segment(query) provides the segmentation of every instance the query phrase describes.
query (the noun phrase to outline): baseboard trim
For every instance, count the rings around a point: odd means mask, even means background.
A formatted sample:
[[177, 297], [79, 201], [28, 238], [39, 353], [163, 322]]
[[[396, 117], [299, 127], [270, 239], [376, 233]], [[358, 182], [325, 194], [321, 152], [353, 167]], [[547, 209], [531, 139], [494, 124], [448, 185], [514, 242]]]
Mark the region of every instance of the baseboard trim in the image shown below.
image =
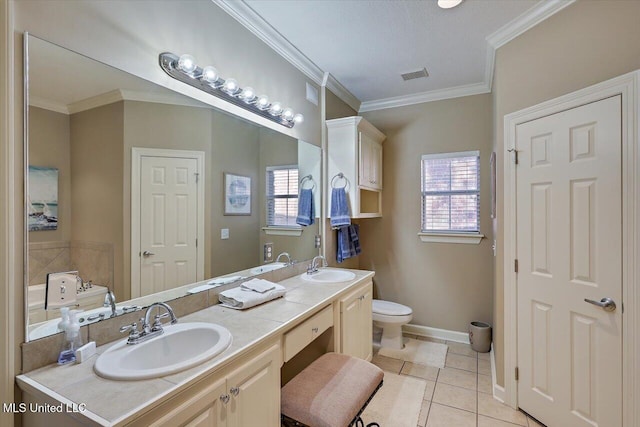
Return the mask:
[[493, 398], [504, 404], [506, 395], [505, 388], [497, 384], [496, 369], [495, 357], [493, 344], [493, 342], [491, 346], [490, 357], [492, 377], [492, 382]]
[[464, 332], [453, 331], [418, 325], [411, 324], [403, 325], [403, 332], [406, 333], [411, 334], [448, 341], [470, 344], [469, 340], [468, 333]]

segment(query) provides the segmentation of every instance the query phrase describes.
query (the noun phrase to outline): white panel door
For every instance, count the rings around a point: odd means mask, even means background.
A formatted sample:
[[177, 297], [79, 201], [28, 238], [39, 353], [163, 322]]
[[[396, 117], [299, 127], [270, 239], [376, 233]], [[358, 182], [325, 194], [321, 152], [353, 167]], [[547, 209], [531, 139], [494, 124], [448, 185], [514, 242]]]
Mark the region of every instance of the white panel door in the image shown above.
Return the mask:
[[197, 160], [193, 158], [182, 158], [143, 156], [141, 160], [140, 177], [140, 275], [141, 295], [147, 295], [197, 281], [197, 229], [198, 221]]
[[[576, 427], [589, 426], [622, 427], [622, 304], [621, 121], [621, 96], [616, 96], [519, 125], [516, 130], [516, 147], [519, 157], [516, 175], [517, 185], [517, 254], [519, 266], [517, 277], [518, 323], [518, 406], [549, 426]], [[619, 305], [611, 312], [584, 300], [588, 299], [599, 302], [603, 298], [610, 298]]]

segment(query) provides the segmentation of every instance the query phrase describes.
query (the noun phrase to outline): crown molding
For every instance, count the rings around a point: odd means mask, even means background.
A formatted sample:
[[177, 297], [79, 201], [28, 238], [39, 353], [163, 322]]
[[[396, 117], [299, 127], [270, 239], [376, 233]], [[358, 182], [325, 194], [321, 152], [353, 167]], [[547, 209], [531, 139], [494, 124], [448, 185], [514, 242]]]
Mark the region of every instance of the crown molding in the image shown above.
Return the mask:
[[337, 96], [357, 112], [361, 105], [361, 101], [357, 98], [340, 83], [334, 76], [329, 73], [326, 73], [327, 75], [325, 80], [323, 80], [323, 84], [333, 93]]
[[124, 100], [122, 93], [119, 89], [116, 89], [106, 93], [95, 96], [79, 101], [72, 103], [67, 106], [69, 114], [73, 114], [105, 105]]
[[486, 38], [487, 44], [495, 50], [504, 45], [566, 7], [574, 3], [577, 0], [548, 0], [537, 4]]
[[475, 84], [465, 85], [456, 87], [436, 90], [408, 95], [363, 102], [360, 107], [359, 112], [364, 112], [392, 108], [405, 106], [460, 97], [489, 93], [491, 88], [485, 83], [477, 83]]
[[317, 84], [328, 88], [352, 108], [359, 112], [363, 112], [396, 107], [491, 92], [492, 88], [496, 50], [520, 35], [576, 1], [577, 0], [548, 0], [537, 4], [486, 38], [487, 46], [484, 81], [478, 83], [401, 96], [361, 102], [336, 79], [332, 76], [324, 77], [325, 73], [242, 0], [211, 0], [217, 5]]
[[70, 114], [68, 109], [66, 105], [58, 102], [53, 101], [43, 98], [31, 95], [29, 97], [29, 106], [35, 107], [63, 114], [68, 115]]

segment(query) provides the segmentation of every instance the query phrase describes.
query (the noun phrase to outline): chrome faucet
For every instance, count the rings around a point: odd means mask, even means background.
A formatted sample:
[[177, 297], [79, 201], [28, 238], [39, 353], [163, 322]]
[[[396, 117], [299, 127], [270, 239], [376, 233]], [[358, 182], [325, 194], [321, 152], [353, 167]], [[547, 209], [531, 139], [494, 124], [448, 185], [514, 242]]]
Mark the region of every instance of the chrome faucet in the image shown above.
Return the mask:
[[324, 256], [320, 255], [317, 255], [319, 256], [314, 257], [311, 263], [308, 267], [307, 270], [307, 274], [311, 275], [312, 274], [317, 272], [319, 267], [318, 262], [318, 260], [322, 260], [322, 267], [327, 267], [327, 262]]
[[282, 257], [286, 257], [287, 259], [287, 263], [286, 261], [285, 265], [292, 265], [293, 263], [289, 253], [287, 252], [281, 252], [277, 257], [275, 262], [280, 262], [280, 258]]
[[114, 294], [112, 290], [107, 290], [107, 292], [104, 299], [103, 306], [106, 307], [110, 307], [111, 309], [111, 316], [109, 317], [115, 317], [117, 313], [116, 312], [116, 299]]
[[[140, 330], [135, 322], [129, 325], [125, 325], [119, 329], [123, 333], [129, 331], [129, 336], [127, 342], [130, 345], [134, 345], [145, 341], [160, 335], [164, 332], [161, 318], [170, 317], [170, 323], [173, 324], [179, 322], [169, 304], [158, 302], [152, 304], [148, 307], [144, 317], [140, 319], [142, 326]], [[154, 307], [163, 307], [167, 312], [163, 314], [156, 314], [152, 326], [150, 323], [151, 314]]]

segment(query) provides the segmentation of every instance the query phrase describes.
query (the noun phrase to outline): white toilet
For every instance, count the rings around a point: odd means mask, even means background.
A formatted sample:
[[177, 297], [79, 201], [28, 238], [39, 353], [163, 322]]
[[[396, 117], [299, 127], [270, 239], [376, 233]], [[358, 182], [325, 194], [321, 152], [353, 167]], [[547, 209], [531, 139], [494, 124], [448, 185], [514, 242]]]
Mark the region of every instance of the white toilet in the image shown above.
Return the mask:
[[374, 299], [372, 303], [372, 316], [374, 325], [382, 329], [382, 335], [380, 343], [381, 347], [399, 349], [403, 349], [402, 325], [409, 323], [412, 319], [412, 309], [404, 305], [388, 301]]

